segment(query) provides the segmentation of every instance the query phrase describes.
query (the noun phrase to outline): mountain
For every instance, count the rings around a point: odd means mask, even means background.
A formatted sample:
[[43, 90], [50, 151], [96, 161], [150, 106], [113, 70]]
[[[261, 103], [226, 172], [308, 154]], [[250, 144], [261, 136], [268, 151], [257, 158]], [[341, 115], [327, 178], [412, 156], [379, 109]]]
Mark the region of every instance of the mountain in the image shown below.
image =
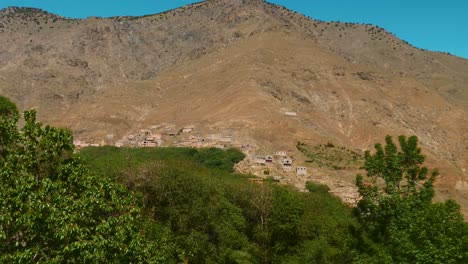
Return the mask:
[[[313, 145], [329, 143], [355, 150], [373, 149], [374, 142], [382, 141], [385, 135], [417, 135], [430, 165], [438, 167], [442, 173], [437, 183], [439, 199], [454, 198], [462, 205], [463, 213], [468, 214], [468, 60], [446, 54], [419, 50], [378, 26], [336, 22], [322, 22], [269, 3], [257, 0], [215, 0], [198, 3], [159, 14], [140, 17], [89, 18], [82, 20], [65, 18], [36, 9], [11, 7], [0, 11], [0, 94], [10, 97], [23, 109], [36, 108], [41, 120], [47, 123], [71, 128], [78, 139], [96, 143], [111, 136], [116, 139], [152, 126], [164, 123], [182, 127], [192, 124], [200, 134], [229, 134], [240, 142], [257, 144], [260, 152], [269, 153], [275, 150], [291, 150], [295, 159], [304, 163], [306, 159], [295, 147], [298, 141]], [[355, 171], [317, 169], [312, 167], [311, 177], [327, 174], [332, 178], [352, 184]], [[287, 111], [295, 112], [298, 116], [285, 116]]]

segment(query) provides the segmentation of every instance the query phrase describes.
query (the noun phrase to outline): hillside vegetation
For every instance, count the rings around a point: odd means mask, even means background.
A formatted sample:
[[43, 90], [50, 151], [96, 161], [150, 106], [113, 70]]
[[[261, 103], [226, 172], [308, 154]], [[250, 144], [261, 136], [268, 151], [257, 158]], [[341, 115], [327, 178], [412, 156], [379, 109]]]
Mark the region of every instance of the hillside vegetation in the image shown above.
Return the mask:
[[369, 177], [357, 176], [357, 184], [363, 198], [355, 210], [328, 193], [328, 187], [311, 182], [307, 184], [308, 192], [299, 192], [292, 187], [278, 185], [273, 181], [267, 180], [262, 183], [253, 183], [247, 180], [253, 176], [233, 173], [233, 165], [244, 157], [238, 150], [171, 148], [139, 149], [108, 147], [84, 149], [77, 154], [73, 152], [72, 135], [69, 131], [37, 123], [35, 111], [26, 111], [24, 115], [25, 126], [18, 128], [18, 114], [0, 116], [0, 244], [0, 263], [7, 263], [227, 263], [429, 263], [435, 260], [440, 263], [467, 263], [467, 228], [456, 202], [432, 203], [434, 194], [433, 183], [438, 174], [420, 166], [425, 161], [415, 137], [399, 137], [400, 149], [387, 136], [385, 147], [377, 143], [375, 154], [365, 152], [365, 167]]
[[[352, 217], [351, 210], [337, 198], [322, 190], [302, 194], [290, 187], [280, 186], [268, 181], [262, 184], [250, 183], [248, 179], [254, 176], [232, 174], [233, 159], [238, 162], [242, 154], [236, 150], [167, 148], [151, 149], [130, 149], [110, 147], [84, 149], [79, 153], [85, 164], [94, 171], [100, 171], [103, 177], [107, 177], [110, 173], [131, 190], [143, 193], [144, 211], [146, 216], [172, 230], [177, 250], [183, 252], [190, 263], [257, 263], [290, 261], [294, 259], [301, 260], [342, 262], [352, 260], [351, 249], [348, 245], [353, 241], [348, 229], [356, 224], [356, 220]], [[308, 253], [303, 255], [305, 249]]]

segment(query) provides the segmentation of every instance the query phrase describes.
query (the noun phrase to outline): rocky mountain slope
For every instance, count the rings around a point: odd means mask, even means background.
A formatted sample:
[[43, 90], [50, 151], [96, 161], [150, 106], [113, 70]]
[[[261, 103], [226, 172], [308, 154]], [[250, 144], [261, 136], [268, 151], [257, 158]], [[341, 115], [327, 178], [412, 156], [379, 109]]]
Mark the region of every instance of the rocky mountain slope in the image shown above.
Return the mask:
[[[314, 144], [330, 142], [353, 149], [371, 149], [374, 142], [383, 140], [385, 135], [414, 134], [418, 136], [430, 164], [439, 167], [442, 175], [437, 183], [440, 198], [454, 198], [463, 205], [464, 214], [468, 212], [468, 61], [446, 54], [424, 51], [414, 47], [381, 28], [375, 26], [336, 22], [321, 22], [259, 0], [214, 0], [187, 6], [164, 13], [142, 17], [89, 18], [84, 20], [67, 19], [35, 9], [21, 8], [8, 8], [0, 11], [0, 93], [13, 99], [21, 109], [36, 108], [43, 122], [71, 128], [79, 139], [99, 142], [109, 134], [117, 138], [154, 124], [167, 123], [179, 126], [194, 125], [199, 133], [229, 133], [243, 142], [253, 142], [266, 152], [278, 149], [294, 150], [298, 141]], [[335, 171], [329, 177], [344, 178], [351, 182], [354, 172]], [[284, 116], [286, 111], [295, 111], [298, 117]], [[300, 160], [302, 155], [296, 151], [295, 155]]]

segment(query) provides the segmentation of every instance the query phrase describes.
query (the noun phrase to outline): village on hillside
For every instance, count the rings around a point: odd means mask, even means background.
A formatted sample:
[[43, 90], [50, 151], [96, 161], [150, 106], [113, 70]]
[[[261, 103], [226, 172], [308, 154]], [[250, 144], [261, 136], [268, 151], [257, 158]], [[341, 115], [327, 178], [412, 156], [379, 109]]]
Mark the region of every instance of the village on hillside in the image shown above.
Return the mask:
[[[96, 146], [113, 145], [117, 147], [181, 147], [204, 148], [210, 148], [212, 147], [222, 149], [236, 148], [242, 151], [246, 156], [246, 161], [249, 165], [268, 168], [274, 167], [279, 170], [286, 173], [292, 173], [298, 176], [307, 176], [307, 167], [295, 165], [293, 158], [289, 156], [287, 151], [280, 150], [270, 154], [262, 154], [256, 153], [257, 148], [255, 144], [249, 143], [239, 143], [234, 136], [230, 135], [216, 134], [202, 135], [195, 132], [195, 126], [187, 126], [176, 130], [174, 125], [157, 125], [147, 129], [141, 129], [138, 133], [126, 135], [124, 138], [116, 141], [112, 144], [113, 138], [110, 134], [100, 143], [89, 143], [79, 140], [73, 141], [77, 149], [90, 146]], [[279, 175], [275, 179], [280, 180]]]
[[305, 190], [305, 182], [310, 181], [326, 184], [330, 187], [330, 192], [341, 198], [346, 203], [352, 206], [356, 205], [359, 199], [359, 196], [355, 187], [346, 182], [333, 180], [326, 175], [316, 172], [312, 173], [311, 168], [303, 165], [300, 161], [295, 159], [291, 150], [278, 150], [270, 152], [259, 148], [256, 144], [247, 142], [241, 142], [234, 135], [221, 133], [213, 134], [203, 134], [196, 130], [195, 126], [189, 125], [179, 128], [171, 124], [159, 124], [146, 129], [140, 129], [137, 133], [127, 134], [122, 139], [115, 140], [113, 135], [107, 135], [105, 140], [103, 140], [99, 143], [89, 143], [78, 139], [73, 142], [77, 150], [86, 147], [112, 146], [119, 147], [145, 147], [149, 148], [162, 147], [216, 148], [223, 149], [237, 148], [246, 155], [245, 159], [236, 165], [236, 170], [241, 173], [251, 174], [258, 177], [249, 180], [260, 184], [266, 179], [271, 179], [281, 184], [286, 184], [295, 186], [300, 190]]

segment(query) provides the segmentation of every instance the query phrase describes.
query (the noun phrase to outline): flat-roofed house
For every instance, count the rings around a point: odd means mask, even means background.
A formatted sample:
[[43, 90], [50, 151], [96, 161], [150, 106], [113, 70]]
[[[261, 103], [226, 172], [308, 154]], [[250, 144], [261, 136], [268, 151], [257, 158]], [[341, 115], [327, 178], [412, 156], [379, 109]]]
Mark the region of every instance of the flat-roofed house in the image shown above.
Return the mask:
[[234, 139], [230, 136], [224, 136], [220, 138], [219, 137], [219, 141], [225, 143], [231, 143], [233, 140]]
[[286, 116], [290, 116], [293, 117], [297, 116], [297, 113], [292, 111], [287, 111], [283, 114]]
[[297, 167], [296, 168], [296, 175], [299, 176], [307, 176], [307, 168], [305, 167], [299, 166]]
[[289, 158], [284, 158], [282, 159], [281, 159], [280, 163], [282, 167], [283, 171], [291, 171], [292, 169], [293, 160]]
[[254, 158], [254, 162], [257, 164], [264, 165], [266, 164], [265, 157], [263, 156], [255, 156]]
[[171, 136], [175, 136], [178, 134], [176, 132], [172, 131], [168, 131], [164, 134], [168, 136], [169, 136], [173, 137]]
[[287, 156], [287, 151], [276, 151], [274, 154], [274, 156], [279, 156], [284, 157], [282, 156]]
[[189, 133], [193, 132], [193, 127], [185, 127], [182, 129], [182, 133]]
[[145, 143], [144, 141], [144, 146], [147, 147], [158, 147], [158, 144], [156, 142], [152, 142], [146, 141]]
[[144, 139], [149, 142], [153, 142], [156, 141], [156, 138], [152, 136], [148, 136]]
[[285, 158], [281, 159], [281, 165], [284, 167], [291, 167], [293, 163], [293, 160], [289, 158]]

